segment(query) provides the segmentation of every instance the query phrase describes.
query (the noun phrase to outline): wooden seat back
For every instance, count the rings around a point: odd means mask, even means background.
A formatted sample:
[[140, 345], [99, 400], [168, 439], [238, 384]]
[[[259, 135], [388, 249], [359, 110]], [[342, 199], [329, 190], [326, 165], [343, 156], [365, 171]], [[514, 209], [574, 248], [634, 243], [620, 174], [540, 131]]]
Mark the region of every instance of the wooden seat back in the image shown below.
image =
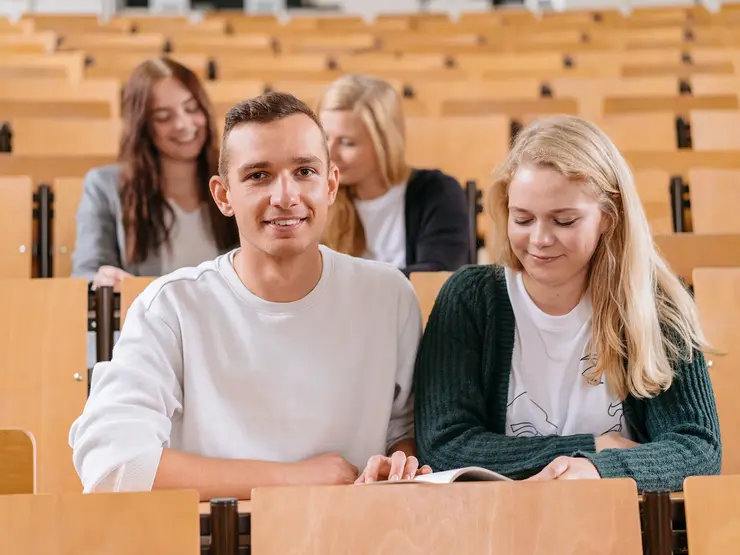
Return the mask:
[[684, 501], [686, 521], [686, 529], [689, 552], [693, 555], [733, 555], [737, 553], [740, 540], [740, 476], [690, 476], [684, 482]]
[[414, 272], [410, 274], [410, 280], [417, 296], [422, 315], [422, 322], [425, 327], [433, 308], [438, 294], [444, 284], [452, 273], [450, 272]]
[[122, 280], [121, 284], [120, 299], [120, 317], [121, 329], [124, 323], [127, 312], [134, 300], [156, 279], [152, 277], [130, 277]]
[[740, 150], [740, 110], [706, 110], [704, 111], [692, 111], [690, 115], [692, 144], [693, 149], [699, 151], [724, 151], [731, 150], [736, 151]]
[[125, 493], [103, 493], [92, 495], [77, 493], [0, 496], [0, 552], [17, 555], [65, 555], [73, 553], [97, 553], [109, 555], [130, 555], [134, 553], [156, 553], [160, 555], [200, 555], [198, 495], [194, 490]]
[[[87, 280], [82, 279], [53, 278], [49, 279], [0, 280], [0, 349], [0, 427], [28, 430], [35, 437], [37, 453], [37, 493], [53, 493], [83, 490], [72, 462], [72, 451], [68, 443], [69, 430], [75, 419], [81, 414], [87, 398], [87, 362], [86, 357], [88, 298]], [[0, 549], [1, 553], [14, 553], [13, 550]]]
[[0, 175], [25, 175], [30, 176], [34, 185], [43, 183], [50, 184], [58, 177], [84, 177], [90, 169], [115, 163], [117, 155], [113, 154], [92, 156], [83, 154], [78, 156], [64, 155], [46, 155], [42, 153], [27, 155], [20, 155], [16, 153], [0, 153]]
[[649, 223], [654, 234], [669, 234], [673, 232], [673, 220], [670, 199], [670, 176], [667, 171], [658, 169], [637, 171], [634, 176], [637, 190]]
[[10, 122], [13, 133], [12, 155], [61, 156], [107, 156], [114, 157], [118, 155], [122, 123], [121, 119], [52, 119], [31, 118], [27, 119], [15, 119]]
[[689, 172], [689, 190], [691, 202], [691, 211], [693, 231], [697, 233], [717, 233], [740, 234], [740, 219], [737, 212], [740, 207], [740, 170], [717, 169], [711, 168], [695, 168]]
[[32, 434], [24, 430], [18, 429], [0, 429], [0, 495], [17, 494], [35, 494], [35, 440]]
[[54, 277], [69, 277], [72, 273], [72, 255], [75, 249], [76, 237], [76, 216], [83, 190], [83, 178], [59, 178], [53, 181], [52, 190], [54, 197], [52, 225], [52, 269]]
[[737, 308], [740, 304], [740, 267], [730, 268], [721, 268], [701, 267], [693, 271], [694, 292], [701, 322], [706, 335], [714, 350], [719, 351], [719, 355], [706, 355], [711, 362], [710, 373], [719, 415], [722, 440], [722, 474], [740, 474], [740, 413], [737, 409], [737, 393], [740, 389], [740, 376], [737, 371], [740, 364], [740, 319]]
[[693, 281], [693, 273], [695, 269], [703, 267], [712, 267], [723, 268], [740, 267], [740, 235], [730, 234], [677, 233], [662, 235], [658, 234], [653, 237], [658, 250], [674, 272], [683, 279], [686, 284], [691, 285]]
[[4, 79], [19, 78], [53, 78], [78, 82], [85, 76], [85, 55], [80, 52], [67, 52], [69, 53], [41, 54], [3, 54], [0, 58], [0, 78]]
[[26, 176], [18, 177], [0, 177], [0, 219], [3, 223], [4, 229], [0, 243], [0, 278], [30, 278], [32, 274], [33, 230], [33, 199], [34, 187], [30, 178]]
[[636, 152], [640, 151], [655, 152], [672, 152], [677, 150], [677, 143], [675, 115], [670, 112], [650, 112], [652, 113], [605, 115], [601, 120], [596, 122], [622, 152]]

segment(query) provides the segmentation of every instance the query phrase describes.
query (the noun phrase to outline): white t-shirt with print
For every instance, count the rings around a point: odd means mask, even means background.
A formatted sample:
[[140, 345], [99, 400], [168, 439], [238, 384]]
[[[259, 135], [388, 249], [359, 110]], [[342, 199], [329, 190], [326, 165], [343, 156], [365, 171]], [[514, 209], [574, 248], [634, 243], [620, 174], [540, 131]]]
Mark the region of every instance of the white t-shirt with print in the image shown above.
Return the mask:
[[621, 401], [608, 390], [603, 378], [600, 384], [589, 384], [584, 374], [593, 366], [593, 357], [589, 357], [587, 348], [590, 341], [592, 325], [592, 306], [588, 292], [570, 313], [560, 316], [551, 316], [539, 309], [526, 291], [521, 273], [506, 268], [506, 283], [516, 322], [515, 337], [506, 415], [506, 436], [529, 437], [556, 435], [592, 434], [598, 436], [608, 432], [617, 432], [629, 439], [629, 431], [624, 415]]

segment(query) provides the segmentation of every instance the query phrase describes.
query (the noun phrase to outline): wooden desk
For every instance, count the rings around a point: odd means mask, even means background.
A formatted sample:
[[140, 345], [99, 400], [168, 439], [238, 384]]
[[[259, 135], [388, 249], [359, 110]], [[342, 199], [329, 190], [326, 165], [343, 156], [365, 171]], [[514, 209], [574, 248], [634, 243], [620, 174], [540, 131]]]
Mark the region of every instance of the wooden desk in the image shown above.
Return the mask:
[[[203, 502], [199, 503], [201, 546], [201, 552], [210, 555], [232, 554], [236, 548], [239, 555], [247, 555], [250, 549], [251, 539], [251, 527], [250, 516], [252, 509], [252, 502], [247, 500], [234, 500], [225, 504]], [[644, 551], [646, 555], [670, 555], [674, 553], [685, 553], [687, 548], [686, 522], [685, 517], [683, 492], [673, 492], [669, 494], [643, 494], [639, 496], [642, 520], [642, 527], [645, 534]], [[657, 537], [658, 541], [650, 542], [651, 537]]]

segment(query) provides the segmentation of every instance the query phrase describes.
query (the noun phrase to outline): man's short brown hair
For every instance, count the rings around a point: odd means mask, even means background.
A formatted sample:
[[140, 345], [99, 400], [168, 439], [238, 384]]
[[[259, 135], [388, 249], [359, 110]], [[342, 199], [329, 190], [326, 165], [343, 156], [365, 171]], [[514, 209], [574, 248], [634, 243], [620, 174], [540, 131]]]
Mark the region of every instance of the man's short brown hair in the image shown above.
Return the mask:
[[[326, 142], [326, 134], [316, 114], [303, 102], [291, 94], [280, 92], [270, 92], [241, 102], [230, 109], [226, 115], [219, 161], [219, 174], [223, 180], [227, 180], [228, 174], [228, 161], [226, 153], [226, 141], [232, 130], [238, 125], [246, 123], [267, 123], [279, 120], [297, 114], [304, 114], [317, 124]], [[329, 156], [328, 147], [326, 147], [327, 163], [329, 162]]]

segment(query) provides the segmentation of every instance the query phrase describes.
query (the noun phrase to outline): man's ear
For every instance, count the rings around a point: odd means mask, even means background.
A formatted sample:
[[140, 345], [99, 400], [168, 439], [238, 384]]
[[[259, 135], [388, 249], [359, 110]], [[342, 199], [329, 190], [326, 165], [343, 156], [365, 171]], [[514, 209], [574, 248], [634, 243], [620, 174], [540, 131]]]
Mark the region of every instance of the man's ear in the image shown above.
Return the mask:
[[329, 205], [333, 204], [336, 198], [339, 185], [339, 171], [337, 167], [333, 164], [331, 164], [329, 169], [328, 176], [328, 195]]
[[220, 211], [226, 216], [230, 217], [234, 215], [234, 212], [229, 200], [229, 192], [227, 183], [218, 175], [214, 175], [209, 182], [209, 186], [211, 194]]

